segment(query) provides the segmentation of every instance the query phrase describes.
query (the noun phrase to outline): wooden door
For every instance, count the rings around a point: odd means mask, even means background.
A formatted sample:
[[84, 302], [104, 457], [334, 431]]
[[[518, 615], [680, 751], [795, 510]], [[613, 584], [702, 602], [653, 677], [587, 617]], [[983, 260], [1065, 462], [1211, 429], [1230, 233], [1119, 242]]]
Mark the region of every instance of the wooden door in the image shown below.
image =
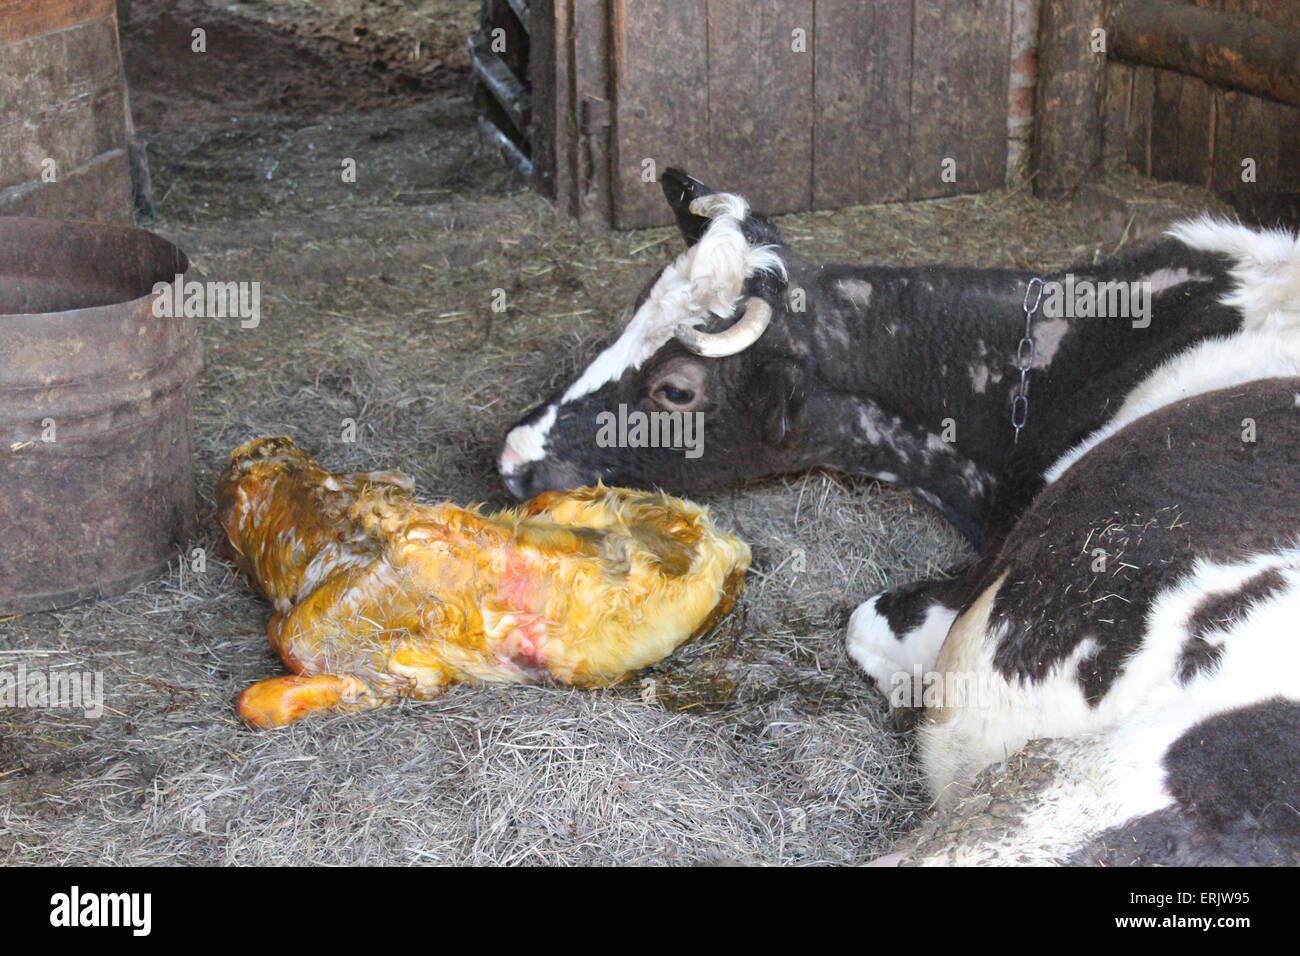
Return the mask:
[[[744, 192], [756, 209], [776, 213], [979, 191], [1001, 185], [1005, 177], [1011, 0], [607, 0], [607, 56], [609, 219], [616, 228], [633, 228], [670, 222], [656, 182], [658, 171], [674, 164], [716, 187]], [[603, 46], [574, 32], [571, 49], [591, 53]], [[569, 0], [574, 11], [601, 0]]]

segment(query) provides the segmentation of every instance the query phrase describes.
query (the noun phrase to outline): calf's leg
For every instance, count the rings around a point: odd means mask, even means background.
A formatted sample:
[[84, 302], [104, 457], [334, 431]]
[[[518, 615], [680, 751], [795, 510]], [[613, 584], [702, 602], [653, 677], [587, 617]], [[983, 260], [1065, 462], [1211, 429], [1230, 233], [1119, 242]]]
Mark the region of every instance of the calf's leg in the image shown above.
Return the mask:
[[950, 627], [959, 612], [964, 570], [960, 569], [951, 577], [915, 582], [878, 594], [864, 602], [852, 613], [848, 624], [846, 638], [848, 653], [890, 702], [896, 727], [909, 726], [920, 711], [921, 689], [917, 676], [932, 670]]

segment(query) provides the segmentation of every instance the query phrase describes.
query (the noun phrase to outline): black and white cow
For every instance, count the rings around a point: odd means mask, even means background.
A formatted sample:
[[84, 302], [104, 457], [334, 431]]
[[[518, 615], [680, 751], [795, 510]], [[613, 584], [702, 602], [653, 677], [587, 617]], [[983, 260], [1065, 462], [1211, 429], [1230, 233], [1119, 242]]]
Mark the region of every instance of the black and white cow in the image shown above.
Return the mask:
[[[1068, 740], [1060, 783], [1027, 809], [1022, 844], [989, 848], [966, 861], [1102, 858], [1109, 840], [1144, 862], [1300, 862], [1300, 508], [1300, 244], [1292, 235], [1203, 218], [1178, 225], [1157, 242], [1065, 276], [988, 269], [821, 266], [803, 260], [741, 197], [713, 191], [675, 169], [662, 182], [688, 247], [646, 286], [623, 333], [567, 388], [525, 416], [510, 432], [500, 459], [502, 478], [517, 497], [596, 482], [690, 492], [742, 478], [827, 466], [903, 485], [936, 507], [974, 544], [981, 558], [958, 574], [885, 592], [861, 604], [848, 623], [848, 651], [896, 705], [924, 705], [921, 756], [937, 803], [951, 806], [979, 773], [1038, 737]], [[707, 431], [706, 453], [692, 459], [671, 448], [601, 447], [598, 416], [621, 406], [645, 412], [703, 412]], [[1051, 291], [1129, 288], [1124, 316], [1088, 317], [1040, 305], [1029, 325], [1033, 349], [1023, 348], [1026, 292], [1037, 293], [1037, 278]], [[1023, 366], [1028, 366], [1028, 415], [1018, 436], [1011, 422]]]

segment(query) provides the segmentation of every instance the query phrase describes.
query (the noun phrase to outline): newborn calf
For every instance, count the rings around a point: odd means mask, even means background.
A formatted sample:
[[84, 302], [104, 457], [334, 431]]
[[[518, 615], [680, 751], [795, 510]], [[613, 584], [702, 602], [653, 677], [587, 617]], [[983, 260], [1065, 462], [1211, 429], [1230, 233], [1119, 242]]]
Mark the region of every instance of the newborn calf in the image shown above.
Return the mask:
[[431, 699], [459, 681], [526, 682], [552, 681], [586, 687], [610, 685], [663, 658], [732, 608], [751, 558], [744, 541], [716, 529], [706, 509], [662, 494], [599, 487], [542, 495], [517, 508], [488, 515], [449, 503], [422, 504], [413, 499], [411, 479], [389, 471], [332, 475], [286, 438], [263, 438], [236, 448], [218, 486], [219, 517], [235, 559], [276, 609], [269, 626], [270, 642], [294, 675], [262, 681], [245, 690], [238, 701], [239, 714], [254, 727], [282, 726], [316, 710], [364, 710], [404, 698]]

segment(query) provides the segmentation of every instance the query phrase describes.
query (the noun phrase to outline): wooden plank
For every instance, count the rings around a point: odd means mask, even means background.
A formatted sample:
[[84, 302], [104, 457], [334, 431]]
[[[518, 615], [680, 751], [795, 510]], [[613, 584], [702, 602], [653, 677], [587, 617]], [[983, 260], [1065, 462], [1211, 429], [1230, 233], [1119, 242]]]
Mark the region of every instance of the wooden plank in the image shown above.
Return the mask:
[[1151, 123], [1154, 98], [1154, 68], [1135, 66], [1132, 70], [1132, 86], [1127, 121], [1126, 146], [1126, 158], [1134, 168], [1146, 175], [1151, 175]]
[[1055, 198], [1071, 192], [1099, 173], [1102, 159], [1102, 129], [1105, 53], [1093, 49], [1093, 34], [1103, 25], [1104, 7], [1102, 0], [1045, 0], [1041, 5], [1038, 56], [1038, 90], [1036, 100], [1035, 143], [1036, 160], [1035, 193]]
[[710, 186], [743, 193], [756, 210], [774, 214], [809, 209], [812, 197], [814, 16], [812, 0], [708, 0], [708, 130]]
[[1168, 179], [1207, 187], [1211, 184], [1212, 169], [1209, 130], [1211, 129], [1213, 98], [1210, 86], [1201, 79], [1167, 70], [1156, 70], [1152, 111], [1150, 175], [1160, 179]]
[[1107, 157], [1126, 158], [1129, 115], [1133, 100], [1133, 66], [1110, 60], [1106, 65], [1104, 124], [1103, 134], [1104, 150]]
[[817, 0], [815, 10], [815, 93], [813, 147], [812, 209], [830, 209], [852, 204], [904, 200], [908, 192], [908, 164], [899, 160], [907, 156], [910, 121], [911, 54], [913, 19], [912, 0]]
[[0, 189], [40, 178], [46, 160], [54, 160], [56, 176], [88, 163], [95, 156], [125, 146], [127, 133], [124, 94], [113, 18], [102, 18], [70, 28], [30, 38], [4, 50], [4, 71], [0, 76]]
[[38, 37], [10, 46], [3, 51], [3, 69], [0, 73], [0, 118], [33, 114], [47, 104], [56, 104], [74, 96], [87, 94], [99, 88], [107, 80], [116, 76], [120, 85], [120, 65], [114, 21], [110, 18], [98, 20]]
[[517, 76], [503, 57], [492, 51], [490, 39], [482, 34], [475, 34], [469, 38], [468, 47], [472, 71], [475, 77], [501, 108], [519, 134], [526, 135], [530, 127], [532, 106], [531, 97], [521, 78]]
[[[1293, 160], [1300, 152], [1300, 109], [1235, 91], [1217, 90], [1212, 183], [1214, 190], [1227, 198], [1245, 219], [1272, 225], [1280, 220], [1292, 226], [1300, 225], [1300, 166]], [[1252, 160], [1254, 182], [1243, 180], [1243, 160]]]
[[[1213, 170], [1213, 188], [1228, 200], [1244, 221], [1271, 226], [1280, 224], [1293, 228], [1300, 227], [1300, 164], [1293, 159], [1300, 154], [1300, 108], [1229, 90], [1216, 89]], [[1224, 10], [1254, 16], [1283, 29], [1300, 30], [1300, 0], [1216, 0]], [[1254, 162], [1254, 182], [1244, 182], [1242, 161], [1249, 158]]]
[[613, 93], [609, 40], [610, 36], [609, 9], [605, 0], [573, 0], [569, 55], [572, 68], [571, 106], [577, 131], [574, 163], [576, 206], [579, 221], [590, 230], [608, 230], [613, 223], [610, 112]]
[[[1261, 104], [1265, 115], [1264, 123], [1274, 130], [1277, 141], [1278, 158], [1265, 185], [1272, 191], [1288, 194], [1300, 201], [1300, 162], [1295, 161], [1300, 155], [1300, 108], [1265, 101]], [[1292, 225], [1300, 225], [1299, 221]]]
[[[1215, 189], [1228, 200], [1244, 221], [1271, 226], [1280, 224], [1294, 229], [1300, 226], [1300, 164], [1294, 160], [1300, 153], [1300, 108], [1233, 91], [1217, 90], [1213, 177]], [[1300, 30], [1300, 0], [1222, 0], [1224, 9], [1258, 18], [1275, 26], [1293, 31]], [[1255, 182], [1242, 182], [1242, 159], [1254, 160]]]
[[[1270, 124], [1271, 117], [1265, 108], [1268, 104], [1260, 98], [1236, 91], [1216, 90], [1216, 106], [1215, 149], [1213, 159], [1212, 186], [1219, 193], [1252, 192], [1267, 188], [1278, 164], [1278, 135]], [[1256, 184], [1247, 184], [1242, 181], [1243, 160], [1253, 160]]]
[[[1010, 0], [918, 0], [914, 6], [909, 163], [909, 197], [921, 198], [979, 191], [994, 188], [1004, 183], [1006, 158], [1006, 113], [1009, 76]], [[956, 174], [950, 182], [945, 175], [950, 168]]]
[[532, 185], [535, 190], [553, 199], [572, 215], [566, 203], [569, 178], [566, 171], [562, 175], [561, 150], [572, 145], [562, 141], [561, 102], [567, 107], [569, 78], [565, 45], [559, 41], [568, 33], [568, 0], [533, 0], [530, 17], [533, 26], [530, 39], [529, 82], [532, 93], [532, 120], [529, 132], [534, 170]]
[[68, 101], [43, 111], [36, 117], [14, 119], [0, 126], [0, 189], [41, 178], [50, 160], [55, 175], [60, 176], [102, 153], [125, 146], [126, 136], [121, 90], [113, 85], [109, 85], [93, 94]]
[[0, 45], [18, 42], [28, 38], [59, 30], [96, 19], [115, 15], [115, 0], [0, 0]]
[[41, 217], [128, 223], [132, 221], [132, 196], [127, 154], [123, 148], [96, 157], [87, 164], [63, 174], [56, 183], [29, 183], [0, 191], [0, 215]]
[[[619, 91], [613, 106], [613, 183], [614, 223], [619, 228], [635, 228], [672, 223], [673, 217], [656, 182], [642, 179], [645, 161], [653, 161], [656, 175], [669, 166], [678, 165], [705, 182], [710, 181], [707, 5], [703, 0], [612, 0], [610, 35], [612, 41], [614, 86]], [[583, 36], [575, 21], [575, 36]]]

